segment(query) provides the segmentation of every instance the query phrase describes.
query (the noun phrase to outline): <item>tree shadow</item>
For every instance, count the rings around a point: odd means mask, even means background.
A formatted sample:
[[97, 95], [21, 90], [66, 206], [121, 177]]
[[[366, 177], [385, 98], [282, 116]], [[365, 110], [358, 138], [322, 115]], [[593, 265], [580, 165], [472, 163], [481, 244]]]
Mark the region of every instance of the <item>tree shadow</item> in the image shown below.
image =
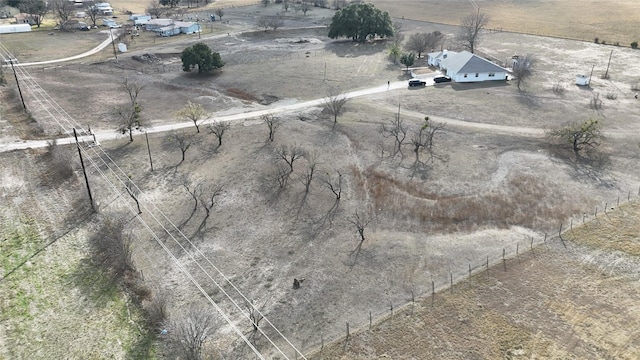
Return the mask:
[[612, 188], [616, 186], [613, 183], [605, 178], [608, 169], [611, 163], [610, 155], [600, 151], [594, 150], [582, 153], [576, 153], [568, 146], [548, 146], [547, 150], [552, 157], [551, 158], [569, 167], [569, 174], [572, 178], [582, 182], [595, 182], [598, 186], [606, 188]]
[[532, 108], [536, 108], [540, 107], [540, 103], [536, 96], [535, 96], [530, 92], [526, 90], [522, 89], [520, 89], [517, 94], [516, 99], [518, 102], [527, 107]]

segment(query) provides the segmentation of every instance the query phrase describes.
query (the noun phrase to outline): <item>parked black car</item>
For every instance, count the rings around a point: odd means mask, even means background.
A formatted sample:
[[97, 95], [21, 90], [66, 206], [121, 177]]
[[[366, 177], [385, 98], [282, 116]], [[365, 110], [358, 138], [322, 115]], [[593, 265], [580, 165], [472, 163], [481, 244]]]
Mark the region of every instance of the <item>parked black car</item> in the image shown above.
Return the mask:
[[434, 82], [437, 83], [451, 82], [451, 78], [447, 76], [439, 76], [434, 78]]
[[409, 87], [426, 86], [426, 82], [418, 79], [411, 79], [413, 80], [409, 80]]

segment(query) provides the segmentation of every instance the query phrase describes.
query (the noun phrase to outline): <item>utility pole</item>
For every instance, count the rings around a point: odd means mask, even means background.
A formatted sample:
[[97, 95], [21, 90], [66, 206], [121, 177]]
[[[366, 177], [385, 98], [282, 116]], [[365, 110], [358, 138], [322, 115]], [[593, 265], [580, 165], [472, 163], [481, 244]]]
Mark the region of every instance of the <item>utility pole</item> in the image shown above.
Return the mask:
[[84, 176], [87, 188], [89, 198], [92, 210], [95, 212], [95, 208], [89, 183], [81, 151], [80, 146], [78, 140], [77, 133], [75, 128], [73, 128], [74, 135], [76, 142], [77, 148], [79, 155]]
[[613, 51], [612, 49], [611, 51], [607, 67], [607, 69], [604, 76], [605, 79], [608, 79], [608, 72], [610, 65], [612, 57]]
[[110, 27], [110, 33], [112, 45], [114, 55], [116, 62], [117, 64], [118, 62], [118, 61], [116, 49], [114, 40], [112, 30], [114, 29]]
[[26, 110], [26, 106], [24, 101], [23, 94], [22, 94], [19, 82], [15, 68], [13, 63], [13, 59], [9, 59], [14, 75], [19, 93], [20, 98], [22, 103], [23, 109]]
[[147, 144], [149, 157], [150, 161], [151, 171], [153, 171], [153, 166], [151, 153], [149, 144], [148, 135], [146, 131], [145, 132], [146, 142]]

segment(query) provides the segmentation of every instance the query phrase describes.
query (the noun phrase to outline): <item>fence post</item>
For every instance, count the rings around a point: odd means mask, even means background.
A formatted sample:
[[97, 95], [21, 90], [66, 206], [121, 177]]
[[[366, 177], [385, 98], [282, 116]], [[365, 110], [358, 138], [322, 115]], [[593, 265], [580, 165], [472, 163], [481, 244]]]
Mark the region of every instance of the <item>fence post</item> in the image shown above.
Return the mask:
[[630, 199], [630, 191], [628, 191], [628, 194], [627, 201], [631, 200]]
[[570, 230], [572, 231], [573, 230], [572, 227], [572, 218], [570, 221]]
[[516, 254], [518, 261], [519, 262], [520, 262], [519, 253], [519, 243], [517, 243], [516, 246]]
[[451, 293], [453, 293], [453, 278], [451, 270], [450, 272], [450, 285]]
[[468, 267], [469, 281], [471, 280], [471, 267], [470, 263], [468, 263]]
[[393, 319], [393, 305], [391, 299], [390, 301], [390, 305], [391, 319]]
[[433, 279], [432, 282], [432, 299], [431, 304], [433, 308], [434, 303], [435, 293], [435, 287]]
[[594, 216], [595, 217], [597, 218], [597, 215], [598, 209], [596, 205]]
[[487, 254], [486, 261], [486, 272], [488, 278], [489, 275], [489, 257]]
[[506, 253], [505, 248], [503, 248], [503, 252], [502, 256], [503, 264], [504, 271], [506, 272], [507, 269], [506, 266], [505, 251]]
[[607, 209], [608, 203], [605, 203], [604, 209], [605, 215], [607, 213]]
[[369, 329], [371, 332], [372, 328], [372, 313], [373, 312], [369, 311]]
[[546, 243], [547, 235], [546, 231], [545, 233], [544, 239], [544, 243]]
[[346, 339], [348, 340], [350, 334], [349, 331], [349, 322], [346, 322]]
[[620, 200], [620, 196], [618, 196], [617, 199], [617, 206], [619, 206]]

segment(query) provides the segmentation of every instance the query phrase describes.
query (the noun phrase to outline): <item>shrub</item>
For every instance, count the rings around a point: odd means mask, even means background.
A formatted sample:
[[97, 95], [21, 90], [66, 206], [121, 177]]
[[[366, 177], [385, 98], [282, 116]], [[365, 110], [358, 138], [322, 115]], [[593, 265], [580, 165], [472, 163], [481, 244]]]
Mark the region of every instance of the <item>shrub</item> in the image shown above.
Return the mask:
[[620, 43], [619, 42], [615, 42], [614, 45], [616, 46], [620, 46]]
[[594, 40], [594, 43], [599, 44], [599, 39], [597, 36]]
[[636, 41], [633, 42], [632, 41], [630, 45], [632, 49], [637, 49], [638, 47], [638, 42]]
[[566, 88], [559, 82], [558, 82], [554, 84], [552, 89], [555, 94], [558, 95], [564, 95]]
[[618, 95], [617, 92], [611, 91], [607, 93], [606, 98], [610, 100], [616, 100]]
[[606, 41], [604, 39], [603, 41], [602, 39], [601, 44], [606, 45]]

